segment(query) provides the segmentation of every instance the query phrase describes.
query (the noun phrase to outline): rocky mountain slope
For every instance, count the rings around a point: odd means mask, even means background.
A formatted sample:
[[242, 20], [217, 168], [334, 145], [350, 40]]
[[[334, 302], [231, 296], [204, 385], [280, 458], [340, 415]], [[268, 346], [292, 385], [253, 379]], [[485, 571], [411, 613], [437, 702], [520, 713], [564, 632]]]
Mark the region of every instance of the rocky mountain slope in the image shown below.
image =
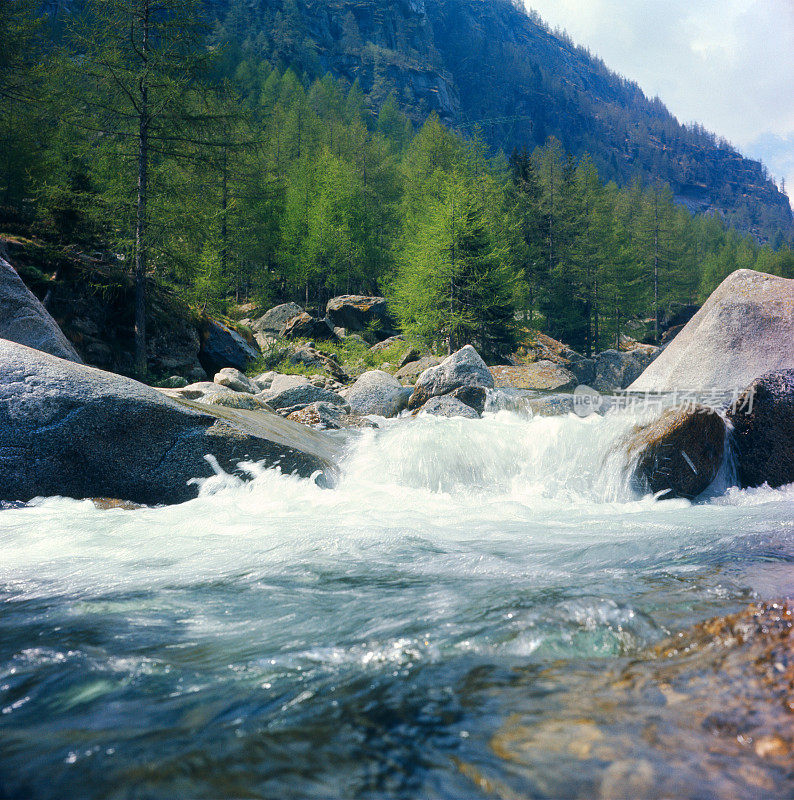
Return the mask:
[[791, 232], [792, 216], [787, 197], [778, 190], [761, 163], [746, 158], [702, 128], [682, 126], [658, 99], [648, 100], [637, 85], [610, 71], [602, 61], [545, 26], [537, 16], [527, 14], [520, 3], [498, 0], [212, 0], [219, 38], [283, 66], [292, 66], [311, 77], [330, 72], [360, 85], [375, 109], [393, 90], [402, 106], [418, 123], [433, 111], [449, 126], [467, 133], [478, 130], [489, 143], [510, 153], [514, 147], [532, 149], [553, 135], [574, 155], [590, 152], [603, 178], [625, 184], [637, 176], [669, 182], [678, 200], [694, 211], [723, 214], [740, 229], [752, 231], [760, 239], [773, 238], [776, 231]]

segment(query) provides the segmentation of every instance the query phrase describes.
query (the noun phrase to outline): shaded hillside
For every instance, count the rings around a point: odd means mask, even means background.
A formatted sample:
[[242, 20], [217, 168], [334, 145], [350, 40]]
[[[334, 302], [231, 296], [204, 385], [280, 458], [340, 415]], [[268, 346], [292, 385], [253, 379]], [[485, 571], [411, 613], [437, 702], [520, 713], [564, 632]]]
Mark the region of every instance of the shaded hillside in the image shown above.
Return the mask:
[[283, 66], [293, 65], [308, 76], [319, 76], [327, 71], [360, 85], [376, 109], [393, 89], [403, 108], [418, 122], [435, 110], [444, 122], [466, 134], [479, 128], [487, 142], [508, 152], [517, 147], [531, 149], [555, 135], [574, 156], [590, 152], [604, 180], [614, 179], [624, 185], [636, 177], [658, 177], [670, 184], [677, 200], [696, 212], [720, 212], [732, 223], [762, 239], [773, 238], [778, 230], [789, 232], [793, 217], [786, 196], [779, 192], [761, 163], [747, 158], [703, 129], [681, 126], [658, 99], [648, 100], [637, 85], [611, 72], [604, 63], [506, 0], [230, 0], [214, 0], [220, 39]]

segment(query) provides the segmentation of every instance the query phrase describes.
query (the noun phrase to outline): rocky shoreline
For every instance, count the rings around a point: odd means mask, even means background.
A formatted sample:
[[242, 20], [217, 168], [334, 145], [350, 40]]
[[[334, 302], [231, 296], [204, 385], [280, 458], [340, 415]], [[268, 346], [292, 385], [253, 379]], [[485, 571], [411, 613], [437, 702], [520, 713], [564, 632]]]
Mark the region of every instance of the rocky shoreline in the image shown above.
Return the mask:
[[[246, 320], [257, 344], [215, 320], [205, 331], [203, 364], [218, 368], [212, 380], [192, 382], [176, 374], [159, 389], [83, 364], [79, 354], [7, 261], [0, 262], [0, 451], [1, 501], [26, 501], [38, 495], [99, 496], [150, 504], [181, 502], [197, 494], [194, 478], [210, 477], [215, 469], [242, 474], [238, 464], [251, 460], [332, 483], [341, 449], [323, 430], [378, 426], [377, 419], [421, 414], [478, 419], [499, 390], [529, 414], [560, 414], [575, 410], [574, 388], [586, 384], [608, 395], [627, 389], [638, 397], [696, 389], [698, 397], [733, 391], [733, 403], [669, 407], [620, 443], [633, 484], [642, 492], [694, 499], [709, 487], [729, 454], [735, 459], [739, 486], [778, 486], [794, 481], [794, 282], [744, 270], [731, 274], [670, 343], [661, 349], [626, 341], [627, 350], [609, 350], [589, 359], [538, 333], [532, 361], [489, 367], [470, 344], [442, 360], [413, 346], [397, 333], [383, 298], [344, 296], [329, 300], [324, 319], [314, 318], [294, 302], [277, 306], [255, 320]], [[320, 342], [354, 338], [375, 363], [381, 354], [396, 354], [396, 364], [383, 363], [378, 370], [342, 365], [323, 347]], [[248, 376], [245, 372], [261, 356], [258, 348], [277, 348], [298, 371], [318, 370], [313, 374], [285, 374], [271, 370]], [[612, 406], [606, 397], [600, 412]]]

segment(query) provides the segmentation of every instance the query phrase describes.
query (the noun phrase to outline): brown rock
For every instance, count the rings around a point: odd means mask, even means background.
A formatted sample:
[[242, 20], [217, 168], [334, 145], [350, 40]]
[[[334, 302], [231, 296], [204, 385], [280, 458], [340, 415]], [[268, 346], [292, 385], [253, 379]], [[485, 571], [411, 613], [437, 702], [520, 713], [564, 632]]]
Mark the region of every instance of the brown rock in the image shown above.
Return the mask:
[[723, 460], [726, 431], [725, 421], [715, 412], [705, 407], [697, 407], [693, 410], [670, 409], [653, 422], [636, 428], [624, 444], [633, 473], [633, 479], [643, 491], [655, 494], [668, 489], [666, 497], [682, 497], [692, 499], [705, 490], [715, 478]]
[[544, 391], [560, 391], [573, 390], [578, 384], [578, 380], [574, 374], [560, 365], [548, 360], [543, 360], [524, 366], [497, 366], [491, 368], [496, 388], [508, 388]]

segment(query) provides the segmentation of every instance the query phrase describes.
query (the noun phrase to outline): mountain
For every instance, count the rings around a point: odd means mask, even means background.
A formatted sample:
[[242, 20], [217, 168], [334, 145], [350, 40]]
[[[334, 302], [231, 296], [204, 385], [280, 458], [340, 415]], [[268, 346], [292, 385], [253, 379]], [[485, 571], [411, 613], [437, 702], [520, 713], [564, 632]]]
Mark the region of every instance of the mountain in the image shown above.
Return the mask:
[[284, 67], [291, 66], [310, 78], [329, 73], [360, 85], [375, 110], [393, 90], [402, 108], [418, 123], [433, 111], [449, 126], [468, 135], [476, 131], [492, 146], [510, 153], [515, 147], [532, 149], [554, 135], [574, 157], [590, 152], [602, 178], [625, 185], [637, 176], [646, 181], [657, 177], [670, 184], [677, 200], [694, 212], [719, 213], [739, 229], [749, 231], [762, 241], [792, 232], [792, 214], [787, 197], [779, 191], [761, 163], [744, 157], [731, 146], [699, 126], [681, 125], [658, 99], [648, 99], [638, 85], [610, 71], [603, 62], [510, 0], [210, 0], [219, 41]]

